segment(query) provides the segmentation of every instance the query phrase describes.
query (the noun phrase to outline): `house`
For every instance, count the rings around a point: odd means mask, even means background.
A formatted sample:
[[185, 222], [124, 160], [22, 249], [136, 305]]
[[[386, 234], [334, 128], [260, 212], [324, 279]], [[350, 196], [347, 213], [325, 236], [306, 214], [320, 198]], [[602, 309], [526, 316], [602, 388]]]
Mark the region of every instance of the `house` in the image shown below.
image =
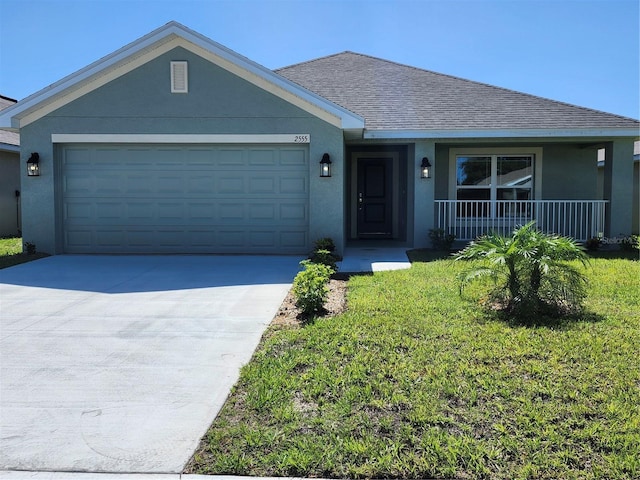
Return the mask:
[[[429, 229], [441, 228], [467, 240], [489, 229], [507, 229], [534, 217], [542, 228], [584, 239], [599, 234], [632, 232], [633, 142], [639, 138], [640, 121], [406, 66], [349, 51], [272, 71], [173, 21], [0, 113], [0, 127], [20, 131], [22, 144], [23, 238], [50, 253], [307, 253], [316, 239], [331, 236], [340, 252], [347, 244], [375, 242], [407, 247], [427, 246]], [[597, 192], [597, 150], [606, 149], [602, 200]], [[28, 160], [39, 167], [38, 175], [27, 175]]]
[[[20, 149], [20, 143], [19, 134], [15, 132], [0, 130], [0, 238], [5, 237], [20, 236], [20, 169], [19, 165]], [[3, 110], [15, 104], [17, 100], [0, 95], [0, 110]]]

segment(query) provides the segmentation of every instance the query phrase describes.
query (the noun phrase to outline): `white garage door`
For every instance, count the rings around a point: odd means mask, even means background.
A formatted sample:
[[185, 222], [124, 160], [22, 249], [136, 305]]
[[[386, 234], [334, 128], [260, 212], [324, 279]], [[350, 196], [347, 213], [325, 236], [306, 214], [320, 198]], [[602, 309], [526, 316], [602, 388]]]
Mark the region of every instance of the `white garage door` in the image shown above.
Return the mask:
[[304, 253], [308, 250], [308, 146], [301, 145], [62, 145], [61, 149], [63, 177], [62, 188], [65, 252], [70, 253]]

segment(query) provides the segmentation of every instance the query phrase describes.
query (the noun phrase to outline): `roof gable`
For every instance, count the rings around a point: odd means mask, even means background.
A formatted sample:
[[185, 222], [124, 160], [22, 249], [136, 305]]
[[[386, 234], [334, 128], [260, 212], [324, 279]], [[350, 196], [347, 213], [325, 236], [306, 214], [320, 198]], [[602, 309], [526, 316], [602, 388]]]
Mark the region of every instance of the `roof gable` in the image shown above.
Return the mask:
[[320, 118], [340, 128], [351, 129], [361, 129], [365, 126], [362, 118], [264, 67], [197, 33], [176, 22], [171, 22], [130, 44], [74, 73], [21, 101], [0, 113], [0, 127], [17, 129], [35, 121], [53, 111], [123, 75], [151, 60], [177, 47], [184, 48]]
[[402, 136], [440, 136], [546, 136], [555, 131], [559, 136], [590, 135], [637, 135], [640, 123], [636, 120], [438, 73], [348, 51], [276, 70], [281, 75], [365, 118], [368, 136]]

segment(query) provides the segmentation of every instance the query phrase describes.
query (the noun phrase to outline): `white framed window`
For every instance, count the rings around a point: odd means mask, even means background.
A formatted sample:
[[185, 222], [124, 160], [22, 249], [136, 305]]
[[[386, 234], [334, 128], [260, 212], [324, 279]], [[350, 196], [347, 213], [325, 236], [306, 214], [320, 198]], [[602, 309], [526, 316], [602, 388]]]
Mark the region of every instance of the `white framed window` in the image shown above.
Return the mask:
[[171, 61], [170, 64], [171, 89], [171, 93], [188, 93], [188, 63], [185, 61]]
[[540, 193], [541, 163], [542, 149], [484, 149], [455, 149], [450, 152], [451, 177], [450, 198], [459, 201], [457, 216], [468, 217], [502, 217], [527, 213], [519, 209], [528, 209], [529, 205], [516, 202], [532, 200]]

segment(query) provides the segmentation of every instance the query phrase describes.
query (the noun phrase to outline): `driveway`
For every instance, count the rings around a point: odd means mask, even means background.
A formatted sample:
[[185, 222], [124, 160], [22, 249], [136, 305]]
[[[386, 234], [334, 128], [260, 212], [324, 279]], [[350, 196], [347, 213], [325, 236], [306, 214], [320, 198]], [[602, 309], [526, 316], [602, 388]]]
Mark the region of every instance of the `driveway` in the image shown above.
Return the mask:
[[0, 470], [123, 472], [181, 472], [236, 381], [242, 365], [247, 363], [267, 326], [283, 300], [298, 269], [299, 257], [253, 256], [55, 256], [0, 271]]

